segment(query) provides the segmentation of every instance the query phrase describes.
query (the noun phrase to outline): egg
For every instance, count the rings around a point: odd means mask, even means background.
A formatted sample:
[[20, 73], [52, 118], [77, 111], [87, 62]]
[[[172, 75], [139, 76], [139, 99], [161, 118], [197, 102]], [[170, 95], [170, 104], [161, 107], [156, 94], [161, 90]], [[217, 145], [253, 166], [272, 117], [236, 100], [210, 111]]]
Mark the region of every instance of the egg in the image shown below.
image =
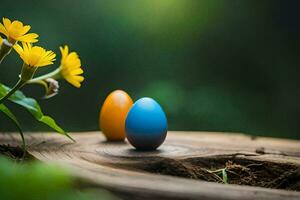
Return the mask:
[[99, 118], [100, 128], [107, 139], [109, 141], [123, 141], [125, 138], [125, 120], [129, 110], [133, 104], [133, 102], [131, 98], [125, 91], [119, 90], [115, 90], [109, 94], [102, 105]]
[[125, 124], [126, 132], [126, 136], [130, 144], [138, 150], [154, 150], [158, 148], [164, 141], [166, 137], [167, 133], [167, 119], [165, 114], [163, 110], [159, 104], [152, 98], [145, 97], [136, 101], [131, 108], [128, 113]]

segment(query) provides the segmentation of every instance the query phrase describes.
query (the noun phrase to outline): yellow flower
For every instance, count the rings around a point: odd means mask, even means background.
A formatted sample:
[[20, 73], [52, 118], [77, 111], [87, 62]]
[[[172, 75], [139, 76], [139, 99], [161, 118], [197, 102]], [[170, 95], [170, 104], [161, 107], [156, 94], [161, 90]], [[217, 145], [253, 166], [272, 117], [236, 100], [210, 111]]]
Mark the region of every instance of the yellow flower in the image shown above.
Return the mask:
[[24, 62], [25, 63], [29, 66], [32, 67], [42, 67], [48, 65], [53, 64], [53, 61], [55, 61], [56, 54], [52, 51], [47, 51], [43, 48], [38, 46], [33, 46], [29, 43], [22, 43], [23, 47], [23, 48], [19, 45], [18, 44], [14, 45], [14, 48], [20, 56]]
[[30, 30], [31, 27], [28, 25], [23, 25], [23, 23], [19, 21], [16, 20], [12, 22], [7, 18], [3, 18], [3, 23], [4, 24], [0, 23], [0, 33], [4, 34], [7, 38], [10, 43], [15, 44], [17, 41], [24, 42], [32, 43], [37, 42], [38, 35], [34, 33], [25, 34]]
[[0, 37], [0, 47], [2, 45], [3, 41], [2, 37]]
[[63, 46], [65, 47], [60, 47], [60, 49], [62, 56], [60, 68], [61, 70], [61, 74], [66, 81], [67, 81], [74, 86], [78, 88], [81, 86], [81, 82], [85, 79], [84, 78], [81, 74], [83, 74], [83, 71], [81, 67], [81, 62], [77, 53], [75, 52], [70, 52], [69, 54], [69, 49], [67, 45]]

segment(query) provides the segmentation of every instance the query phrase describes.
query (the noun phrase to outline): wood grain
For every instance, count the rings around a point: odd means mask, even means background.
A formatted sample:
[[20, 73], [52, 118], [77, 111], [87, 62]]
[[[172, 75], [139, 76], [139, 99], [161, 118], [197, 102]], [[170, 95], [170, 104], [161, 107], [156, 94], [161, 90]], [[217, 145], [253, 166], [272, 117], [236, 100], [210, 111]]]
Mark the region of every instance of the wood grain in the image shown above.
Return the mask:
[[[276, 163], [283, 166], [295, 166], [296, 168], [300, 166], [300, 141], [283, 139], [255, 137], [239, 134], [204, 132], [168, 132], [167, 140], [158, 150], [149, 152], [142, 152], [134, 150], [127, 142], [116, 142], [112, 143], [106, 142], [104, 136], [99, 132], [70, 133], [70, 135], [78, 142], [73, 143], [66, 138], [54, 133], [42, 133], [26, 134], [26, 138], [28, 145], [28, 151], [37, 159], [47, 163], [62, 165], [70, 169], [71, 175], [92, 187], [97, 188], [105, 188], [117, 194], [126, 199], [209, 199], [213, 200], [238, 199], [300, 199], [300, 192], [249, 186], [234, 185], [215, 183], [179, 177], [156, 174], [148, 172], [144, 169], [149, 165], [157, 160], [193, 162], [196, 163], [206, 159], [229, 159], [244, 161]], [[18, 134], [0, 134], [0, 144], [18, 145], [20, 141]]]

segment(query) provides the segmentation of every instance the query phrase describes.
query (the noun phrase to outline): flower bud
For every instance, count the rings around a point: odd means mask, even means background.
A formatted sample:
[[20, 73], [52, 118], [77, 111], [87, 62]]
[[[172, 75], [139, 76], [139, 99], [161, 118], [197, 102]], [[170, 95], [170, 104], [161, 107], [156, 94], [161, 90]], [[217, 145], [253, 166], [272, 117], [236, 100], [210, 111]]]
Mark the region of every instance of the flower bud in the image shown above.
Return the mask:
[[59, 85], [58, 81], [55, 81], [57, 80], [50, 78], [45, 79], [44, 81], [47, 85], [46, 89], [46, 93], [44, 97], [46, 99], [50, 98], [58, 94], [59, 89]]

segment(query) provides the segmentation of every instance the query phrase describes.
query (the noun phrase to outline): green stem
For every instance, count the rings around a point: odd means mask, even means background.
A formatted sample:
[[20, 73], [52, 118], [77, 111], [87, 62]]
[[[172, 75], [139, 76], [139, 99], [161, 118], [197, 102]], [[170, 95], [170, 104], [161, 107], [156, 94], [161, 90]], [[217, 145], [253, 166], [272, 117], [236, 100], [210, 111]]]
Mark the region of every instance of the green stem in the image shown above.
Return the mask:
[[22, 141], [22, 148], [23, 152], [22, 159], [24, 159], [26, 155], [26, 143], [24, 135], [22, 130], [19, 124], [15, 122], [12, 118], [9, 117], [9, 118], [16, 126], [20, 134]]
[[23, 152], [22, 159], [24, 159], [26, 155], [26, 144], [25, 139], [23, 133], [24, 132], [20, 132], [20, 133], [22, 140], [22, 146]]
[[[221, 179], [225, 185], [226, 184], [228, 183], [228, 179], [226, 171], [226, 167], [224, 168], [215, 170], [211, 171], [212, 170], [207, 170], [207, 172], [214, 174], [220, 174], [221, 172], [222, 176], [222, 179]], [[217, 176], [220, 178], [218, 175]]]
[[24, 81], [20, 79], [19, 80], [15, 86], [2, 98], [0, 100], [0, 104], [1, 104], [13, 94], [19, 89], [25, 85], [26, 81]]
[[46, 94], [45, 97], [47, 94], [48, 90], [48, 86], [46, 82], [42, 80], [33, 81], [29, 80], [31, 81], [27, 81], [26, 84], [38, 84], [43, 86], [45, 90]]
[[18, 130], [21, 136], [22, 142], [22, 146], [23, 152], [22, 159], [24, 159], [26, 155], [26, 143], [23, 132], [20, 126], [18, 124], [17, 126]]
[[27, 81], [26, 84], [39, 84], [45, 87], [46, 91], [48, 87], [46, 82], [42, 80], [33, 81], [29, 80], [31, 81]]
[[223, 169], [219, 169], [217, 170], [212, 170], [214, 171], [208, 170], [206, 170], [210, 173], [218, 173], [222, 172]]
[[44, 80], [48, 78], [58, 79], [61, 78], [60, 71], [60, 67], [55, 70], [49, 73], [38, 77], [30, 80], [26, 83], [36, 83], [40, 81]]

